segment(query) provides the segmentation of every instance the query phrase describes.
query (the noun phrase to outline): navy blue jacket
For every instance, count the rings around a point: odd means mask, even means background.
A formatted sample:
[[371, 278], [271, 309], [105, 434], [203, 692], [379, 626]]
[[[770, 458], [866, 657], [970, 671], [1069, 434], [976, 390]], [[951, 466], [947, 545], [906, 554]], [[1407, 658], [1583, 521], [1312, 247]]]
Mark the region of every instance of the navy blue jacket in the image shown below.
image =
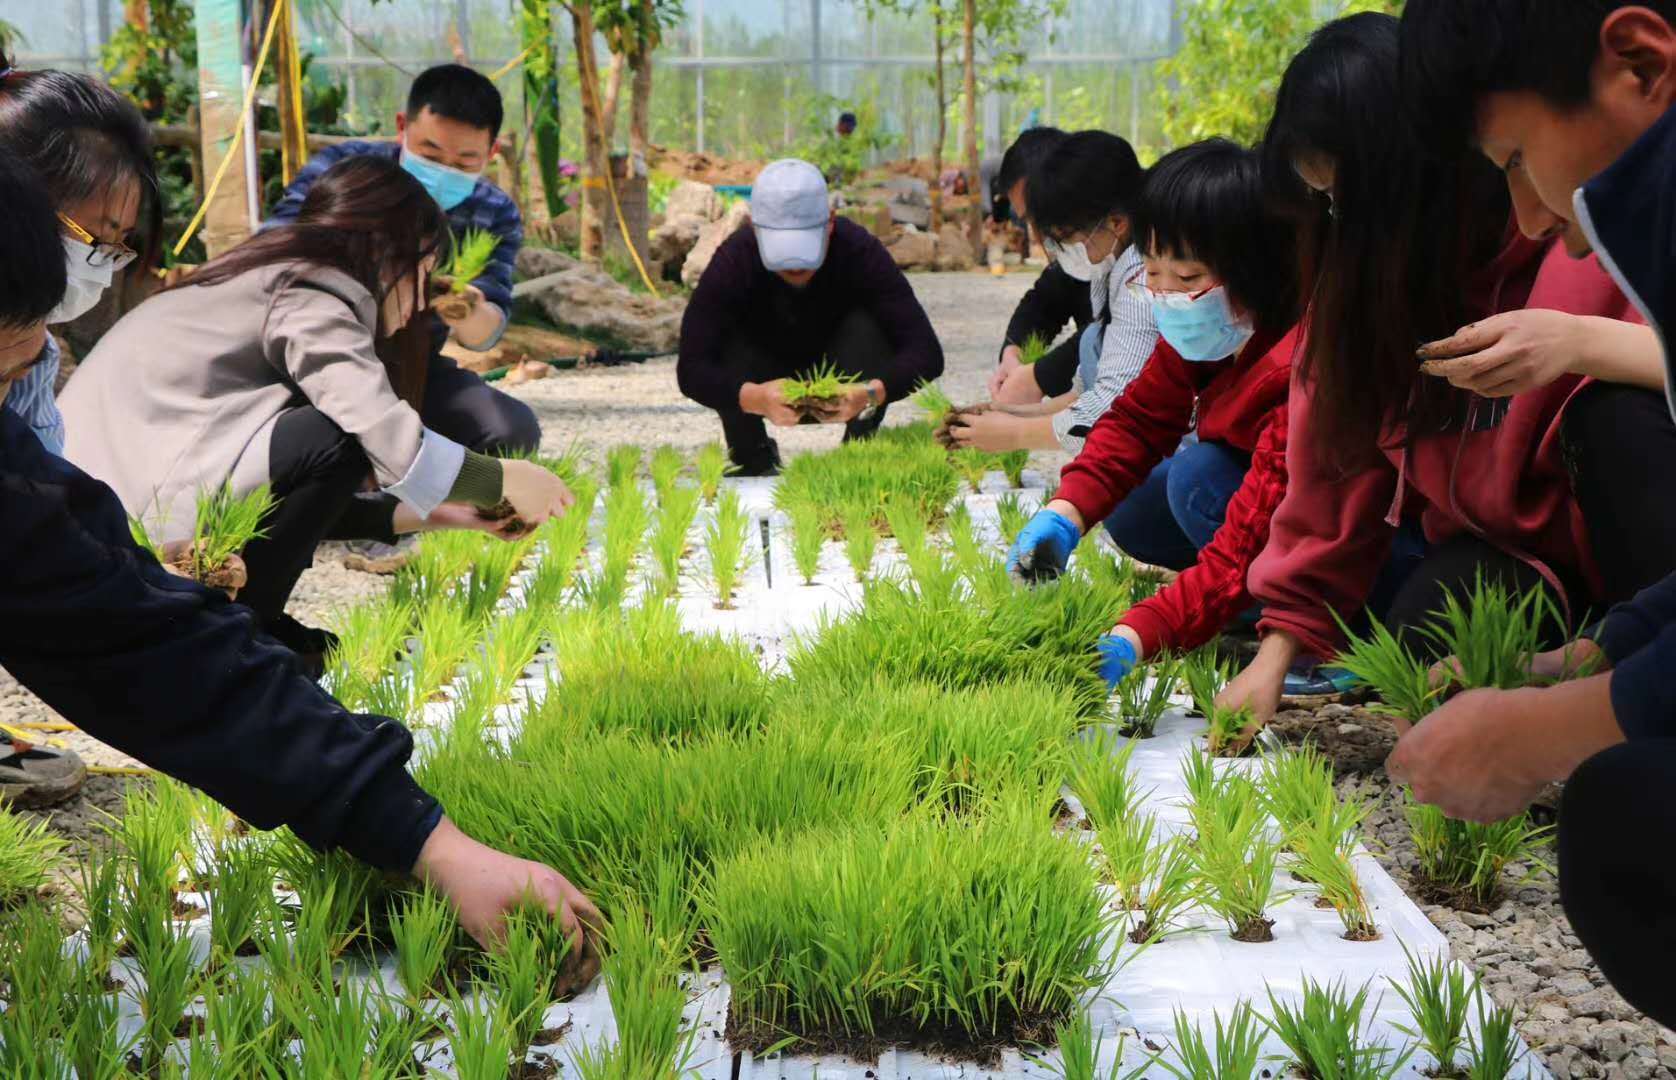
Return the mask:
[[12, 413], [0, 410], [0, 664], [73, 724], [146, 764], [203, 790], [258, 828], [288, 825], [307, 843], [321, 849], [338, 847], [383, 870], [408, 871], [441, 815], [437, 802], [415, 784], [404, 767], [413, 747], [410, 733], [394, 720], [351, 715], [298, 671], [293, 653], [259, 634], [251, 611], [167, 571], [133, 543], [121, 503], [107, 486], [46, 451], [29, 426]]
[[[1676, 325], [1676, 110], [1671, 110], [1615, 163], [1577, 192], [1574, 201], [1578, 220], [1604, 266], [1658, 334], [1665, 356], [1667, 397], [1676, 416], [1676, 356], [1672, 355], [1668, 336]], [[1628, 738], [1676, 736], [1676, 586], [1675, 575], [1611, 610], [1595, 638], [1614, 665], [1611, 693], [1615, 715]]]

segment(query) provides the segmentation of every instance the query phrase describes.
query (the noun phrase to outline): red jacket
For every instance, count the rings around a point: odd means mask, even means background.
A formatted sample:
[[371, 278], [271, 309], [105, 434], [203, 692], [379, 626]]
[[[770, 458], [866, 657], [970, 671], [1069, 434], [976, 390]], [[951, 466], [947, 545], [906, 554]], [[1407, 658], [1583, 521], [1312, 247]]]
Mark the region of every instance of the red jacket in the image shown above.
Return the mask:
[[[1409, 446], [1401, 430], [1388, 431], [1380, 440], [1383, 461], [1347, 479], [1330, 471], [1310, 451], [1311, 397], [1307, 386], [1295, 380], [1290, 397], [1290, 425], [1296, 436], [1287, 457], [1290, 485], [1271, 525], [1272, 540], [1251, 569], [1250, 588], [1265, 612], [1259, 631], [1283, 630], [1296, 636], [1310, 653], [1331, 657], [1343, 642], [1331, 612], [1348, 619], [1360, 611], [1389, 554], [1395, 528], [1404, 517], [1418, 518], [1428, 542], [1435, 545], [1465, 532], [1479, 536], [1543, 572], [1571, 608], [1554, 568], [1568, 571], [1598, 594], [1600, 582], [1560, 450], [1560, 422], [1564, 406], [1585, 380], [1574, 376], [1500, 403], [1474, 398], [1463, 429], [1422, 437]], [[1541, 245], [1518, 239], [1492, 267], [1494, 281], [1477, 296], [1484, 315], [1526, 307], [1622, 319], [1633, 318], [1632, 307], [1593, 258], [1574, 262], [1559, 244]], [[1487, 420], [1498, 407], [1507, 411], [1498, 423]]]
[[1175, 449], [1198, 415], [1197, 432], [1200, 440], [1225, 444], [1251, 454], [1251, 465], [1228, 506], [1225, 522], [1191, 568], [1152, 598], [1131, 609], [1120, 621], [1140, 635], [1143, 657], [1162, 649], [1190, 649], [1211, 640], [1229, 620], [1252, 604], [1246, 588], [1247, 569], [1269, 539], [1270, 520], [1287, 487], [1287, 398], [1297, 330], [1280, 335], [1258, 334], [1233, 358], [1212, 363], [1186, 361], [1162, 341], [1137, 377], [1091, 430], [1080, 454], [1064, 469], [1057, 497], [1073, 504], [1087, 523], [1100, 523]]

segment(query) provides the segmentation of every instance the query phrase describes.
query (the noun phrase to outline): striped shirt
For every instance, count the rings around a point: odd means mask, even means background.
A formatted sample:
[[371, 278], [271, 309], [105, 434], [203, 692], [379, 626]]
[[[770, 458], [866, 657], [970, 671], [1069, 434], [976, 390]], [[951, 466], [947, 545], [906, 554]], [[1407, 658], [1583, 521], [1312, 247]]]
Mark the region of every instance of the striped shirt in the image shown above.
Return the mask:
[[1070, 408], [1053, 416], [1053, 430], [1065, 451], [1073, 456], [1080, 452], [1087, 434], [1116, 399], [1139, 374], [1158, 345], [1159, 337], [1150, 302], [1129, 284], [1144, 275], [1144, 263], [1138, 248], [1131, 246], [1119, 255], [1112, 269], [1089, 284], [1095, 322], [1104, 322], [1103, 342], [1094, 386], [1081, 385], [1080, 378], [1074, 388], [1079, 395]]
[[13, 383], [4, 400], [4, 408], [23, 419], [51, 454], [62, 457], [65, 443], [65, 425], [56, 401], [55, 384], [60, 368], [60, 354], [56, 341], [48, 334], [41, 354], [33, 366]]

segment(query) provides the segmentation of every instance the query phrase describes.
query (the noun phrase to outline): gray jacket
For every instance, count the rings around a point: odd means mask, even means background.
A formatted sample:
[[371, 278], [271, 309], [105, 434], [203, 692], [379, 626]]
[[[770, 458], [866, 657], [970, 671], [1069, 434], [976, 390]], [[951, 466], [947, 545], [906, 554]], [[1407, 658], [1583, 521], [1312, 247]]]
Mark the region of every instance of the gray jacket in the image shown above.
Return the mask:
[[374, 349], [378, 315], [376, 299], [359, 284], [338, 270], [296, 262], [262, 269], [216, 285], [183, 287], [160, 294], [131, 311], [109, 331], [76, 371], [60, 401], [68, 430], [65, 457], [114, 489], [128, 513], [144, 518], [154, 538], [169, 540], [191, 535], [197, 494], [228, 482], [241, 495], [270, 480], [269, 443], [276, 420], [288, 410], [312, 404], [358, 441], [366, 453], [378, 485], [425, 517], [446, 499], [464, 462], [464, 447], [424, 428], [416, 411], [397, 396]]

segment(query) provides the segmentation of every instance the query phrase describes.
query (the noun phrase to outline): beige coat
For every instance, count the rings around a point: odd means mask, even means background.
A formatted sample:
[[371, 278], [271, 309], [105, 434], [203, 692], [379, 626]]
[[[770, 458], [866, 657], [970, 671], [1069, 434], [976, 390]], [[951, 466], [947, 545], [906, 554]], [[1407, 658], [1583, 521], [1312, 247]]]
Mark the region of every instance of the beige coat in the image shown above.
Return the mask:
[[275, 423], [289, 409], [312, 404], [360, 442], [380, 485], [426, 516], [446, 498], [463, 462], [464, 448], [425, 429], [417, 413], [396, 395], [374, 350], [377, 302], [360, 284], [337, 270], [294, 263], [256, 270], [220, 284], [172, 289], [142, 304], [115, 325], [81, 364], [60, 400], [67, 428], [66, 458], [113, 488], [129, 513], [144, 518], [154, 537], [174, 539], [191, 534], [197, 494], [229, 482], [241, 496], [269, 480], [269, 444]]

